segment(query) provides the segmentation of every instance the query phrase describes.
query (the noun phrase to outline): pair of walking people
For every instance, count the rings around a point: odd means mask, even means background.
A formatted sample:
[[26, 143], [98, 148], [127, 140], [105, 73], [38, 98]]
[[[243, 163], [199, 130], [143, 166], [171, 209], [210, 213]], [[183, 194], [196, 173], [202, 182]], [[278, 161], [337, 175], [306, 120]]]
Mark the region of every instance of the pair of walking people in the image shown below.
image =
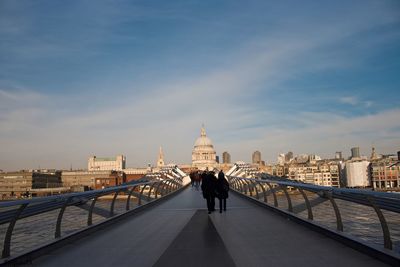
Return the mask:
[[201, 187], [203, 195], [207, 202], [208, 213], [215, 211], [215, 197], [219, 198], [219, 210], [222, 214], [222, 210], [226, 211], [226, 199], [228, 198], [229, 184], [225, 178], [223, 171], [221, 170], [218, 174], [218, 180], [215, 176], [215, 172], [202, 172], [202, 182]]

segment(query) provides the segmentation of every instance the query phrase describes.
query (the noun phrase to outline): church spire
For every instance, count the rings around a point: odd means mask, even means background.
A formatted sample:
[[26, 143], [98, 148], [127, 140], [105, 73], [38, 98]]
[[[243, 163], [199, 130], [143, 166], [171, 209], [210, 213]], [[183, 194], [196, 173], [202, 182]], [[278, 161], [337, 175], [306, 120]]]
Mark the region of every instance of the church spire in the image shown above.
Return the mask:
[[164, 162], [164, 153], [163, 155], [162, 147], [160, 146], [158, 158], [157, 163], [157, 167], [163, 167], [165, 165]]

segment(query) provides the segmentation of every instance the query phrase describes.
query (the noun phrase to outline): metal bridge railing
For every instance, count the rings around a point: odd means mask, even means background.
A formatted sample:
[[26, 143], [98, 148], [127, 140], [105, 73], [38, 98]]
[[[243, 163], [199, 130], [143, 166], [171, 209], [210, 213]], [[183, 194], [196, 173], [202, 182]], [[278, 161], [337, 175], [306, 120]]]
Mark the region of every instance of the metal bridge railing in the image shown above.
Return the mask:
[[[270, 176], [266, 179], [257, 179], [227, 176], [232, 188], [236, 191], [251, 198], [264, 203], [271, 208], [277, 209], [296, 217], [304, 221], [314, 222], [315, 218], [314, 212], [320, 203], [327, 201], [330, 205], [336, 225], [334, 231], [340, 234], [347, 230], [342, 218], [343, 211], [347, 206], [355, 204], [370, 207], [376, 215], [374, 219], [378, 218], [382, 233], [384, 250], [400, 255], [400, 194], [368, 191], [364, 190], [333, 188], [280, 179]], [[383, 211], [390, 213], [394, 228], [392, 229], [395, 234], [397, 247], [394, 251], [393, 238], [388, 223]], [[301, 218], [296, 211], [296, 209], [307, 213], [306, 218]], [[313, 199], [309, 199], [314, 196], [321, 200]], [[297, 201], [296, 206], [293, 205], [294, 200]], [[369, 217], [373, 217], [371, 213], [367, 213]], [[271, 204], [270, 205], [271, 198], [273, 199]], [[346, 214], [351, 217], [352, 214]], [[323, 208], [327, 208], [326, 204]], [[396, 216], [395, 220], [392, 216]], [[341, 206], [337, 204], [340, 202]]]
[[[3, 248], [1, 258], [6, 260], [11, 254], [11, 247], [13, 234], [16, 223], [26, 218], [47, 213], [58, 211], [55, 221], [54, 240], [59, 239], [64, 234], [61, 227], [64, 215], [68, 207], [78, 207], [87, 212], [86, 223], [86, 227], [93, 225], [93, 214], [96, 210], [100, 212], [104, 219], [113, 217], [118, 214], [115, 211], [115, 203], [119, 196], [125, 200], [124, 210], [120, 213], [128, 213], [131, 209], [131, 203], [134, 197], [137, 202], [137, 206], [141, 206], [144, 202], [151, 202], [161, 198], [183, 187], [182, 177], [170, 177], [160, 174], [161, 175], [148, 176], [136, 181], [113, 187], [97, 190], [46, 197], [42, 197], [25, 200], [21, 200], [4, 202], [0, 202], [0, 224], [5, 230], [3, 241]], [[109, 209], [96, 207], [98, 200], [108, 196]], [[23, 233], [25, 241], [31, 241], [28, 233], [33, 233], [31, 229]], [[43, 220], [49, 219], [43, 216]], [[36, 222], [38, 227], [40, 222]], [[13, 244], [18, 245], [15, 241]], [[76, 219], [72, 217], [72, 221]]]

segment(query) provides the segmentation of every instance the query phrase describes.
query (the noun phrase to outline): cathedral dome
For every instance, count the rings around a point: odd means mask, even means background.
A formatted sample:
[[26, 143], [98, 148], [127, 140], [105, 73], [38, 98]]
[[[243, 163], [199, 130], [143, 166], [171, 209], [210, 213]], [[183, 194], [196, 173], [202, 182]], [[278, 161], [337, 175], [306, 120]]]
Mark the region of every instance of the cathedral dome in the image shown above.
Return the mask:
[[196, 139], [192, 153], [192, 164], [194, 167], [203, 168], [213, 168], [216, 164], [216, 153], [213, 146], [212, 142], [206, 135], [206, 133], [204, 127], [201, 128], [201, 133], [200, 137]]
[[205, 127], [201, 128], [201, 134], [199, 138], [198, 137], [195, 143], [194, 142], [194, 147], [211, 147], [212, 149], [213, 145], [210, 139], [210, 138], [207, 137], [206, 132], [204, 128]]

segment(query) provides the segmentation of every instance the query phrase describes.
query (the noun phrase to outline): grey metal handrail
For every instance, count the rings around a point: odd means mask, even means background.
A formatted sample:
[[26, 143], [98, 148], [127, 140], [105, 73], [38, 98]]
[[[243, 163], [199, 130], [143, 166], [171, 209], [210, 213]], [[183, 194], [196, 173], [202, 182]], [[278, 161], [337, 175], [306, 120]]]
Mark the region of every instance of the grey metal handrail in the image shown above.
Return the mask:
[[[113, 194], [113, 198], [110, 206], [109, 217], [115, 216], [114, 208], [114, 204], [118, 196], [121, 192], [125, 192], [129, 194], [127, 199], [126, 212], [130, 210], [129, 203], [134, 190], [138, 190], [138, 206], [142, 205], [142, 198], [151, 201], [158, 199], [157, 194], [163, 196], [175, 191], [183, 186], [182, 177], [177, 177], [169, 178], [165, 176], [157, 176], [132, 182], [117, 186], [107, 188], [99, 190], [95, 190], [77, 193], [72, 193], [54, 196], [4, 202], [0, 202], [0, 208], [6, 209], [0, 215], [0, 224], [9, 224], [4, 238], [3, 247], [1, 258], [3, 259], [9, 257], [11, 253], [11, 240], [15, 224], [18, 220], [50, 211], [59, 209], [54, 236], [56, 239], [61, 237], [61, 225], [64, 213], [68, 206], [79, 206], [85, 204], [91, 200], [91, 204], [88, 210], [87, 226], [92, 226], [92, 216], [97, 200], [101, 197], [106, 195]], [[166, 190], [156, 192], [155, 197], [152, 199], [150, 194], [153, 187], [158, 187], [161, 183]], [[150, 190], [148, 194], [143, 194], [147, 186]]]
[[[268, 205], [266, 195], [266, 188], [268, 187], [274, 198], [274, 208], [278, 208], [278, 203], [276, 195], [276, 191], [282, 190], [288, 202], [288, 208], [287, 212], [294, 214], [290, 196], [288, 192], [288, 188], [298, 189], [304, 200], [308, 213], [308, 220], [312, 221], [314, 217], [311, 206], [305, 191], [311, 192], [317, 194], [321, 197], [329, 200], [335, 213], [337, 227], [337, 231], [343, 232], [343, 223], [340, 210], [334, 199], [339, 199], [371, 207], [373, 208], [378, 218], [382, 228], [382, 232], [384, 243], [383, 245], [385, 249], [393, 250], [393, 244], [390, 233], [389, 228], [384, 215], [381, 210], [385, 210], [397, 213], [400, 213], [400, 194], [381, 192], [375, 192], [352, 189], [338, 188], [327, 187], [297, 182], [287, 181], [268, 175], [268, 179], [264, 179], [266, 176], [261, 179], [227, 176], [228, 179], [235, 191], [260, 201], [259, 195], [255, 196], [250, 192], [246, 188], [255, 187], [258, 185], [263, 187], [264, 195], [262, 201]], [[237, 186], [243, 184], [246, 186]]]

